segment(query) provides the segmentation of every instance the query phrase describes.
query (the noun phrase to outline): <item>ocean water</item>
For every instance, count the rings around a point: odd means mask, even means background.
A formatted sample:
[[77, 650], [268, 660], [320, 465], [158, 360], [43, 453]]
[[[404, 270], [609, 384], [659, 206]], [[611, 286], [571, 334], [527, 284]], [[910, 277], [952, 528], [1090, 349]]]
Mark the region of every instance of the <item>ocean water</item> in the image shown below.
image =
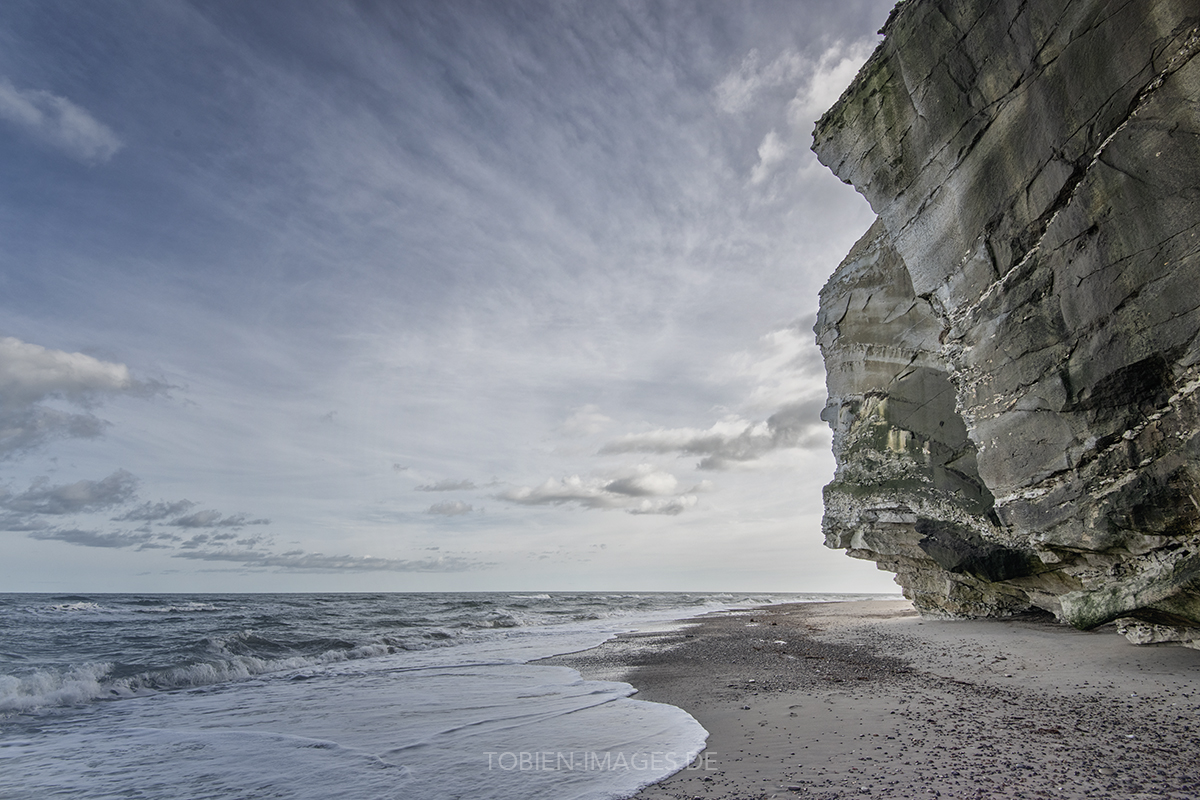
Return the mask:
[[449, 594], [384, 594], [60, 595], [0, 594], [0, 798], [272, 798], [438, 800], [453, 798], [592, 800], [624, 798], [682, 768], [698, 769], [707, 732], [680, 708], [636, 700], [629, 684], [584, 680], [572, 669], [529, 663], [537, 659], [592, 647], [616, 634], [716, 610], [787, 601], [834, 599], [851, 596], [652, 593]]

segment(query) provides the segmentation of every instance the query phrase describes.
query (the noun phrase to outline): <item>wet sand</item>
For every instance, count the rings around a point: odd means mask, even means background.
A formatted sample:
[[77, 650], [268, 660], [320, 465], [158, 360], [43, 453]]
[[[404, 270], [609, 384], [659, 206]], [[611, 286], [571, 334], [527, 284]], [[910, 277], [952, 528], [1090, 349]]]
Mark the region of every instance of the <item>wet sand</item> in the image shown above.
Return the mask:
[[638, 688], [638, 699], [674, 704], [689, 711], [710, 733], [707, 750], [698, 764], [640, 792], [637, 800], [757, 800], [761, 798], [1188, 798], [1200, 798], [1200, 651], [1172, 646], [1135, 647], [1108, 628], [1085, 634], [1041, 617], [1004, 621], [948, 621], [920, 619], [905, 600], [794, 604], [704, 616], [673, 632], [626, 635], [595, 649], [549, 660], [580, 670], [584, 677], [626, 681]]

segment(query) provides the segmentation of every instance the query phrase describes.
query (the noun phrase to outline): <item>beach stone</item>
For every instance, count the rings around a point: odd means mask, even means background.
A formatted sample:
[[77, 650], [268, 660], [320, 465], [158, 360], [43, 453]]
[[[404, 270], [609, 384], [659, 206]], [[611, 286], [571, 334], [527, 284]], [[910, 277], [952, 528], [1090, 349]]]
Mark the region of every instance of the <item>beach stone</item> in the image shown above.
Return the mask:
[[883, 29], [885, 40], [815, 129], [813, 148], [821, 162], [864, 195], [879, 216], [823, 287], [815, 332], [825, 360], [829, 398], [821, 417], [832, 427], [837, 473], [825, 490], [825, 544], [890, 571], [921, 612], [940, 616], [1006, 616], [1040, 609], [1085, 630], [1119, 618], [1130, 641], [1194, 641], [1200, 619], [1200, 121], [1200, 6], [1169, 0], [1112, 5], [1101, 0], [910, 0], [897, 6]]

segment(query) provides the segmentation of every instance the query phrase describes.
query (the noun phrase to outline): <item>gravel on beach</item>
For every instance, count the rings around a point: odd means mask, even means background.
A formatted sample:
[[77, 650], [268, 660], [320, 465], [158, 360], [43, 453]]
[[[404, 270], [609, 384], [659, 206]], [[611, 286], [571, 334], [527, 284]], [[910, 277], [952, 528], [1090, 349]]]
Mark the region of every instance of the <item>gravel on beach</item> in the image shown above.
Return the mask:
[[1177, 647], [1137, 648], [1110, 631], [1080, 633], [1043, 618], [978, 621], [921, 620], [906, 601], [782, 605], [704, 616], [671, 631], [625, 635], [594, 649], [548, 660], [578, 669], [585, 677], [626, 681], [638, 688], [637, 699], [682, 706], [711, 733], [705, 755], [686, 769], [638, 794], [638, 800], [759, 800], [765, 798], [1174, 798], [1194, 800], [1200, 793], [1200, 653]]

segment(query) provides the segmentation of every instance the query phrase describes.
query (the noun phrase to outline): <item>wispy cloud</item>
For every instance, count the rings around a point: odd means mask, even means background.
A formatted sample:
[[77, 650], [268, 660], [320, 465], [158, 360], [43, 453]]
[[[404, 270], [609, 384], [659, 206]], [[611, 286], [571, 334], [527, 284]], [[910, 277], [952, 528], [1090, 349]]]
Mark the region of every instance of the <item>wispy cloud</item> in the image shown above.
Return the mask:
[[808, 60], [795, 50], [787, 50], [765, 65], [758, 50], [753, 48], [735, 69], [717, 84], [714, 91], [718, 108], [727, 114], [738, 114], [748, 109], [764, 89], [793, 84], [799, 80], [810, 66]]
[[684, 495], [658, 501], [644, 500], [627, 510], [628, 513], [636, 515], [665, 515], [672, 516], [680, 514], [696, 505], [698, 498], [694, 495]]
[[719, 82], [714, 90], [716, 106], [727, 115], [738, 115], [753, 107], [762, 94], [771, 91], [787, 90], [793, 95], [786, 105], [785, 134], [774, 128], [764, 135], [757, 149], [757, 161], [751, 169], [750, 182], [754, 187], [764, 184], [790, 161], [797, 167], [813, 160], [808, 148], [808, 136], [814, 123], [838, 98], [878, 44], [878, 37], [870, 37], [850, 42], [838, 41], [828, 47], [816, 59], [789, 48], [765, 64], [757, 50], [752, 50], [742, 62]]
[[71, 528], [73, 529], [58, 529], [29, 533], [30, 538], [42, 540], [54, 540], [87, 547], [122, 548], [151, 544], [156, 537], [151, 533], [143, 532], [104, 532]]
[[751, 178], [751, 184], [759, 184], [766, 180], [774, 169], [786, 156], [789, 150], [775, 130], [771, 130], [765, 136], [757, 151], [759, 159], [752, 171]]
[[[689, 427], [660, 428], [621, 435], [606, 442], [599, 448], [599, 455], [606, 456], [635, 453], [702, 457], [695, 466], [702, 470], [723, 470], [755, 463], [774, 451], [792, 449], [827, 450], [829, 431], [819, 417], [825, 402], [824, 365], [811, 333], [812, 319], [806, 318], [787, 327], [765, 335], [755, 350], [741, 353], [728, 361], [733, 375], [747, 382], [751, 391], [744, 399], [745, 408], [766, 413], [763, 420], [733, 413], [705, 428]], [[637, 476], [613, 481], [602, 487], [606, 493], [644, 494], [666, 494], [673, 491], [673, 485], [646, 492], [648, 476]], [[541, 493], [531, 490], [528, 498], [550, 498], [569, 491], [564, 485], [547, 485]], [[606, 503], [605, 494], [595, 495], [596, 486], [579, 483], [590, 492], [585, 502]]]
[[204, 510], [174, 519], [167, 524], [174, 527], [185, 528], [239, 528], [249, 525], [263, 525], [270, 524], [270, 520], [263, 518], [252, 518], [247, 514], [243, 513], [224, 515], [220, 512], [211, 510]]
[[599, 407], [593, 404], [588, 404], [576, 409], [559, 427], [558, 432], [563, 435], [571, 438], [591, 436], [599, 433], [613, 422], [611, 418], [600, 412]]
[[718, 422], [708, 429], [685, 428], [661, 429], [622, 436], [607, 443], [601, 449], [601, 454], [642, 453], [692, 455], [704, 456], [697, 464], [698, 469], [711, 470], [726, 469], [736, 463], [753, 461], [774, 450], [802, 446], [805, 442], [806, 429], [813, 425], [811, 408], [798, 406], [782, 409], [761, 423], [733, 417]]
[[476, 485], [471, 480], [464, 480], [444, 479], [435, 483], [431, 484], [420, 485], [414, 488], [419, 491], [434, 492], [441, 492], [471, 490], [475, 489]]
[[49, 523], [34, 515], [23, 513], [9, 513], [0, 514], [0, 530], [12, 532], [26, 532], [46, 530], [51, 527]]
[[178, 517], [184, 514], [197, 504], [187, 499], [173, 502], [160, 501], [155, 503], [147, 502], [114, 519], [114, 521], [158, 521], [173, 517]]
[[[827, 171], [805, 172], [807, 109], [830, 93], [846, 68], [829, 42], [853, 42], [882, 23], [893, 0], [806, 0], [801, 4], [600, 4], [535, 0], [516, 16], [507, 4], [442, 2], [301, 4], [284, 12], [274, 4], [181, 3], [91, 9], [86, 0], [67, 0], [79, 13], [34, 17], [0, 3], [0, 28], [17, 13], [32, 35], [6, 39], [9, 82], [0, 85], [0, 138], [26, 147], [0, 197], [7, 225], [0, 307], [13, 338], [0, 343], [0, 457], [10, 498], [47, 513], [0, 508], [0, 523], [35, 581], [88, 584], [88, 573], [60, 574], [56, 550], [105, 547], [108, 585], [140, 586], [157, 565], [289, 571], [437, 571], [503, 563], [486, 581], [630, 583], [627, 555], [639, 554], [647, 587], [678, 573], [673, 542], [694, 541], [696, 554], [719, 552], [737, 508], [762, 519], [768, 496], [797, 497], [795, 464], [828, 462], [808, 449], [808, 415], [824, 374], [799, 376], [787, 334], [768, 358], [737, 355], [796, 315], [867, 223], [870, 208]], [[87, 477], [99, 484], [120, 465], [139, 481], [124, 503], [73, 513], [26, 492], [41, 474], [43, 491]], [[576, 554], [603, 535], [606, 555], [580, 573], [526, 571], [526, 552]], [[182, 387], [174, 401], [133, 404], [147, 369]], [[466, 583], [437, 577], [407, 584], [454, 589]], [[460, 560], [427, 562], [429, 544]], [[256, 578], [255, 588], [278, 589], [297, 583]], [[795, 581], [781, 566], [777, 586]]]
[[[37, 478], [27, 490], [16, 494], [0, 488], [0, 506], [6, 513], [0, 515], [0, 530], [27, 533], [31, 539], [59, 541], [87, 547], [193, 549], [226, 545], [236, 539], [244, 545], [269, 545], [269, 538], [259, 535], [239, 539], [238, 531], [247, 526], [269, 525], [270, 521], [243, 513], [229, 514], [208, 510], [181, 516], [197, 504], [189, 500], [136, 503], [139, 480], [127, 470], [118, 470], [100, 480], [80, 480], [72, 483], [53, 485], [45, 478]], [[106, 524], [104, 528], [63, 524], [63, 517], [85, 518], [98, 513], [120, 511], [123, 505], [126, 511], [109, 518], [108, 523], [143, 522], [136, 530], [128, 530], [119, 525]], [[200, 533], [185, 541], [170, 529], [216, 529], [217, 533]]]
[[297, 550], [277, 554], [267, 553], [252, 550], [222, 550], [197, 552], [178, 552], [175, 557], [187, 559], [236, 563], [248, 567], [275, 567], [290, 571], [331, 572], [356, 572], [379, 571], [404, 572], [459, 572], [477, 569], [488, 565], [483, 562], [455, 556], [439, 556], [434, 558], [413, 560], [343, 555], [328, 555]]
[[42, 90], [18, 89], [7, 79], [0, 77], [0, 119], [37, 141], [60, 151], [84, 163], [96, 164], [108, 161], [123, 147], [122, 142], [110, 128], [97, 120], [86, 110], [66, 98]]
[[[458, 572], [487, 566], [484, 562], [446, 554], [430, 559], [402, 559], [383, 557], [341, 555], [333, 556], [296, 549], [278, 552], [272, 536], [261, 532], [243, 533], [244, 527], [270, 525], [270, 520], [243, 513], [225, 513], [214, 510], [190, 511], [197, 504], [189, 500], [139, 502], [137, 478], [123, 469], [104, 478], [51, 486], [47, 479], [37, 479], [27, 490], [16, 494], [0, 488], [0, 530], [25, 534], [32, 539], [92, 548], [169, 551], [173, 557], [204, 561], [233, 562], [249, 567], [273, 568], [280, 571], [335, 572], [387, 571], [396, 572]], [[119, 510], [122, 505], [127, 509], [98, 526], [58, 524], [66, 516], [84, 517], [97, 512]], [[434, 505], [429, 512], [450, 516], [471, 512], [473, 507], [460, 501]], [[143, 522], [134, 531], [110, 523]], [[179, 533], [194, 531], [186, 540]]]
[[852, 42], [837, 42], [824, 51], [788, 106], [788, 116], [794, 126], [801, 128], [813, 125], [825, 111], [833, 105], [848, 86], [879, 43], [879, 37], [871, 37]]

